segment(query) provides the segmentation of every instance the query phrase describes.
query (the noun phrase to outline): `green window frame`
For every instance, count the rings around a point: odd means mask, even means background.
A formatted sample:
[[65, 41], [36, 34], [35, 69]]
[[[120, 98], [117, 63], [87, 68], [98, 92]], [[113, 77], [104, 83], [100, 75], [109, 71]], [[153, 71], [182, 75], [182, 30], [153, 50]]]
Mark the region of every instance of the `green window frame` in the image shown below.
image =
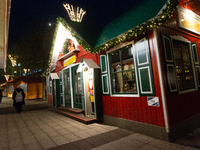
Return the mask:
[[115, 94], [137, 94], [137, 87], [135, 71], [135, 66], [133, 56], [133, 49], [132, 44], [124, 47], [113, 52], [109, 53], [110, 74], [111, 80], [112, 93]]

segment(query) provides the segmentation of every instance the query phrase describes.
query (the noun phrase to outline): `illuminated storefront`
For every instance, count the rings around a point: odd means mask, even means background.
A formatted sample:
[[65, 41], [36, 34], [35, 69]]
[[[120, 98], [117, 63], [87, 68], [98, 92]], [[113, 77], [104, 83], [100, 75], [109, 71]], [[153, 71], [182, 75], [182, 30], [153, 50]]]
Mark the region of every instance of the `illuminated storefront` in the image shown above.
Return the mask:
[[[101, 78], [100, 67], [96, 64], [95, 60], [88, 58], [89, 53], [85, 52], [83, 48], [79, 45], [77, 41], [71, 34], [68, 29], [64, 27], [61, 21], [58, 25], [53, 51], [51, 62], [51, 72], [55, 72], [49, 75], [47, 80], [48, 88], [48, 101], [51, 102], [54, 108], [60, 108], [58, 107], [67, 108], [73, 110], [78, 110], [83, 111], [85, 117], [91, 118], [96, 120], [100, 120], [102, 115], [102, 106], [101, 101], [103, 100], [99, 96], [101, 93], [101, 80], [98, 79]], [[79, 54], [84, 52], [84, 55]], [[96, 59], [96, 55], [94, 54], [94, 55]], [[80, 58], [82, 59], [80, 62]]]
[[[172, 141], [192, 130], [200, 126], [200, 109], [199, 110], [200, 103], [199, 99], [200, 95], [200, 64], [199, 60], [200, 36], [199, 28], [200, 20], [200, 1], [193, 2], [178, 1], [170, 1], [168, 4], [165, 0], [161, 1], [150, 1], [146, 0], [140, 5], [140, 9], [135, 8], [106, 25], [98, 36], [94, 47], [88, 46], [86, 42], [80, 38], [73, 32], [75, 39], [71, 38], [67, 38], [73, 41], [75, 49], [65, 54], [64, 55], [62, 50], [67, 36], [61, 40], [54, 59], [52, 58], [50, 73], [57, 73], [59, 80], [58, 82], [60, 91], [59, 98], [61, 107], [78, 108], [84, 110], [85, 116], [100, 112], [103, 123], [114, 125], [157, 138], [168, 141]], [[49, 94], [49, 102], [51, 102], [51, 94]], [[153, 10], [148, 6], [154, 6]], [[61, 51], [61, 57], [57, 57]], [[60, 32], [65, 33], [64, 29]], [[97, 90], [102, 92], [95, 93]], [[187, 125], [187, 130], [184, 129]]]

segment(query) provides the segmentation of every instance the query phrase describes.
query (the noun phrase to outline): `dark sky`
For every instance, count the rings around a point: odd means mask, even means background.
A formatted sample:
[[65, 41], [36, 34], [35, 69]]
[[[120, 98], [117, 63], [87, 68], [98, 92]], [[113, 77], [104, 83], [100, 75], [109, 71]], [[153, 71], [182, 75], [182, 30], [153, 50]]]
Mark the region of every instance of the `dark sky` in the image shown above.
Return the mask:
[[56, 18], [60, 16], [64, 18], [66, 21], [69, 20], [68, 14], [63, 5], [63, 3], [67, 3], [78, 6], [87, 11], [82, 21], [83, 24], [91, 24], [103, 26], [109, 22], [132, 8], [133, 6], [138, 4], [138, 2], [142, 2], [144, 0], [12, 0], [11, 3], [10, 25], [9, 28], [9, 44], [16, 42], [21, 38], [18, 38], [22, 36], [31, 30], [37, 30], [35, 29], [48, 26], [48, 22], [56, 23]]

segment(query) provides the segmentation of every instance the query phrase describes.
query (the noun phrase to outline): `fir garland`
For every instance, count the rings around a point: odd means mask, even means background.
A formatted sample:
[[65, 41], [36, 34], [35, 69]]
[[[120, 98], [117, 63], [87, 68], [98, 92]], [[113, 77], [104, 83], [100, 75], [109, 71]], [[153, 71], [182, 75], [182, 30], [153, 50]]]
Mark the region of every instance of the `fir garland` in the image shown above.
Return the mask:
[[179, 0], [169, 0], [171, 1], [166, 3], [166, 8], [162, 10], [162, 13], [156, 17], [151, 20], [139, 25], [140, 26], [135, 27], [128, 31], [113, 39], [108, 41], [105, 43], [99, 46], [89, 50], [90, 49], [85, 48], [86, 51], [93, 53], [97, 53], [103, 51], [104, 51], [111, 48], [124, 42], [132, 39], [138, 36], [139, 35], [144, 33], [155, 28], [157, 28], [168, 20], [172, 15], [174, 11], [174, 10], [179, 3]]

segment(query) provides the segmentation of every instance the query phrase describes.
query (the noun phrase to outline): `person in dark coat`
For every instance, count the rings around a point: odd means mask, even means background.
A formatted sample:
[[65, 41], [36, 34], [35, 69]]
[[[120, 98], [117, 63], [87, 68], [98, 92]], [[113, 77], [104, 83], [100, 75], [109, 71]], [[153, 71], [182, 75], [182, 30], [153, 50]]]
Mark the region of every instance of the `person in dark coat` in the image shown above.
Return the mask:
[[[13, 93], [12, 100], [13, 98], [13, 105], [15, 108], [17, 113], [21, 113], [22, 109], [22, 105], [25, 105], [25, 100], [24, 102], [25, 94], [23, 90], [23, 89], [20, 88], [20, 86], [17, 86], [17, 87]], [[16, 99], [17, 93], [21, 93], [22, 95], [22, 101], [21, 102], [17, 102]]]
[[2, 90], [0, 88], [0, 104], [2, 101]]

